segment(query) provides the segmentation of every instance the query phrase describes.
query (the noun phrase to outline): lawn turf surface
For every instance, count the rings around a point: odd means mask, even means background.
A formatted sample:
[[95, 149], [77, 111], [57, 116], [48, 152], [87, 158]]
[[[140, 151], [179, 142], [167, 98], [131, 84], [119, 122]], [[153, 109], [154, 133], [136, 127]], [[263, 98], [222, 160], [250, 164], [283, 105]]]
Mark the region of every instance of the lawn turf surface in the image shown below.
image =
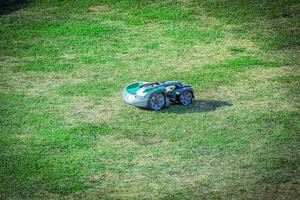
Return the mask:
[[[229, 1], [222, 0], [194, 1], [71, 1], [45, 0], [35, 1], [1, 0], [0, 25], [0, 131], [0, 199], [57, 199], [61, 198], [88, 199], [294, 199], [300, 196], [299, 134], [300, 126], [299, 97], [300, 93], [299, 46], [299, 22], [300, 4], [297, 0]], [[136, 81], [155, 81], [160, 80], [178, 80], [192, 85], [196, 93], [193, 105], [185, 107], [174, 105], [157, 113], [125, 105], [121, 100], [122, 89], [126, 84]]]

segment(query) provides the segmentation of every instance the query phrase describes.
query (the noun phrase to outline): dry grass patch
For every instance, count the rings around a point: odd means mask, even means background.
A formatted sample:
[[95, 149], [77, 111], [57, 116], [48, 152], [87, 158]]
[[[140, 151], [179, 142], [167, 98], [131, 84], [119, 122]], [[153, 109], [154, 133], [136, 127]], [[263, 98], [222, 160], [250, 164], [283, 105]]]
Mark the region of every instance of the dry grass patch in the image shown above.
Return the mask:
[[75, 54], [68, 54], [66, 53], [61, 56], [61, 57], [65, 59], [72, 60], [70, 59], [74, 59], [78, 56]]
[[44, 190], [40, 190], [36, 192], [34, 196], [36, 197], [34, 198], [41, 199], [50, 199], [48, 200], [62, 199], [62, 195], [60, 194], [54, 193]]
[[249, 76], [250, 74], [251, 79], [257, 81], [270, 81], [269, 79], [279, 76], [282, 76], [300, 74], [300, 68], [293, 66], [283, 66], [279, 68], [263, 69], [257, 69], [250, 71]]
[[80, 80], [73, 78], [69, 75], [65, 73], [51, 72], [47, 73], [41, 72], [14, 72], [10, 70], [6, 72], [7, 77], [6, 78], [8, 79], [7, 83], [9, 86], [9, 88], [14, 90], [15, 91], [29, 95], [37, 95], [35, 96], [45, 95], [43, 96], [53, 95], [53, 90], [54, 90], [61, 85], [69, 81], [75, 83], [79, 82]]
[[120, 179], [120, 175], [118, 173], [106, 172], [102, 172], [104, 173], [94, 174], [88, 177], [86, 181], [91, 184], [95, 183], [98, 184], [96, 183], [101, 183], [107, 181], [117, 180]]
[[277, 83], [271, 80], [275, 77], [294, 74], [295, 72], [294, 68], [288, 67], [279, 67], [281, 68], [257, 69], [253, 69], [246, 72], [249, 75], [248, 78], [238, 82], [233, 85], [229, 86], [222, 86], [206, 92], [201, 94], [201, 98], [216, 99], [221, 99], [231, 101], [235, 109], [248, 108], [253, 108], [257, 109], [262, 108], [270, 108], [274, 110], [288, 110], [292, 111], [297, 109], [297, 105], [290, 99], [292, 98], [287, 98], [287, 89], [289, 86]]
[[111, 120], [115, 112], [113, 108], [107, 105], [105, 105], [101, 104], [101, 100], [99, 98], [99, 102], [96, 101], [86, 97], [68, 97], [66, 103], [62, 105], [59, 105], [60, 109], [59, 109], [62, 113], [66, 122], [69, 124], [84, 123], [90, 123], [95, 124], [103, 122], [107, 122]]
[[88, 9], [89, 12], [92, 12], [101, 13], [109, 11], [109, 7], [106, 5], [93, 5], [95, 6], [90, 6]]

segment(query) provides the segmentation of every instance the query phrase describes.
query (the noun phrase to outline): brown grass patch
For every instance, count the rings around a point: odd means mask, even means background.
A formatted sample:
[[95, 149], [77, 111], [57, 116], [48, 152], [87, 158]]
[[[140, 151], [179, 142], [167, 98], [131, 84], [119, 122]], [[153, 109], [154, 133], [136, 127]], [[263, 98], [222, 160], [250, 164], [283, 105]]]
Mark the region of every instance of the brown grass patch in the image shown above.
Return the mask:
[[100, 104], [86, 97], [68, 97], [68, 103], [64, 104], [60, 110], [63, 112], [64, 117], [66, 121], [67, 122], [72, 124], [81, 122], [84, 123], [98, 123], [110, 121], [112, 117], [115, 110], [106, 105]]
[[238, 109], [246, 108], [263, 109], [269, 108], [275, 110], [295, 110], [297, 106], [291, 97], [287, 98], [287, 91], [288, 85], [280, 84], [273, 81], [272, 82], [272, 78], [279, 76], [287, 75], [295, 73], [294, 67], [279, 67], [281, 68], [261, 69], [253, 69], [246, 72], [248, 74], [248, 78], [237, 82], [233, 85], [227, 86], [222, 86], [213, 89], [201, 94], [201, 98], [219, 100], [224, 100], [232, 102], [233, 108]]
[[99, 13], [103, 12], [107, 12], [109, 9], [107, 5], [93, 5], [95, 6], [90, 6], [88, 9], [88, 11], [93, 12], [101, 12]]
[[103, 182], [104, 181], [115, 180], [120, 178], [118, 174], [117, 173], [107, 172], [102, 172], [104, 173], [94, 174], [92, 175], [87, 178], [87, 182], [92, 184], [95, 183]]
[[61, 57], [65, 59], [75, 59], [77, 56], [74, 54], [63, 54]]

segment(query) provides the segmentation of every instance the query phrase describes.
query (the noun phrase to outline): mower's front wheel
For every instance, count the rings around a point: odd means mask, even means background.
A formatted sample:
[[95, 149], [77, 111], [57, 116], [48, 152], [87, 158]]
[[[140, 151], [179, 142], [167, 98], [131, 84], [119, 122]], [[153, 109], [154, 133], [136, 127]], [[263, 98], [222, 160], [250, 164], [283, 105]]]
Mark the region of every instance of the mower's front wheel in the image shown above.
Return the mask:
[[183, 92], [179, 97], [179, 100], [180, 104], [186, 106], [192, 103], [193, 97], [193, 95], [191, 91], [187, 91]]

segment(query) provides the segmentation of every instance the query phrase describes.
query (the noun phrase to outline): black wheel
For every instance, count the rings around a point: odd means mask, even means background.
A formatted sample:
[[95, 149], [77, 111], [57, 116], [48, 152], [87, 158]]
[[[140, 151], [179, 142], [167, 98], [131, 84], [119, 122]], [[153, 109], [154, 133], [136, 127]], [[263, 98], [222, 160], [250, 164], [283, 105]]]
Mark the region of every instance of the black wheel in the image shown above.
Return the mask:
[[180, 104], [184, 105], [184, 106], [188, 105], [192, 103], [193, 95], [191, 91], [186, 91], [184, 92], [179, 96], [179, 100]]
[[153, 110], [157, 111], [158, 110], [162, 109], [165, 105], [165, 95], [162, 93], [156, 93], [158, 94], [154, 94], [150, 99], [150, 109]]

